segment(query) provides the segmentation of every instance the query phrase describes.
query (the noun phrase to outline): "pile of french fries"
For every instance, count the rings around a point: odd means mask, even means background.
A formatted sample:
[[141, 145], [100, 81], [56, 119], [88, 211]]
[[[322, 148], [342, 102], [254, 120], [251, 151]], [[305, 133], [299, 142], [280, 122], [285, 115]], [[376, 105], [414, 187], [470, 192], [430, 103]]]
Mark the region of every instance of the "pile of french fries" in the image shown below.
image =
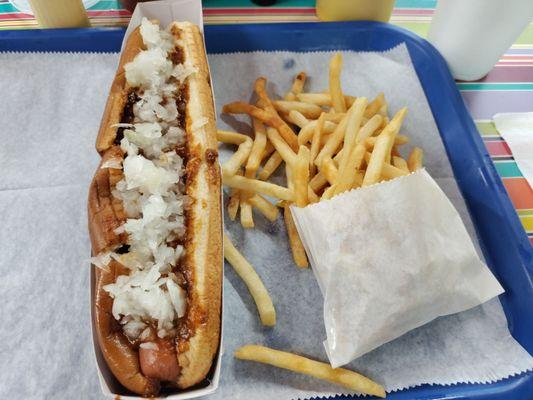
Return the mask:
[[[293, 221], [289, 206], [293, 204], [300, 207], [333, 197], [351, 189], [367, 186], [406, 175], [422, 167], [423, 150], [415, 146], [406, 159], [401, 156], [399, 147], [409, 142], [408, 137], [399, 133], [408, 110], [402, 107], [389, 121], [387, 104], [383, 92], [370, 102], [364, 97], [356, 97], [343, 93], [341, 83], [342, 55], [338, 53], [331, 58], [329, 69], [329, 91], [322, 93], [304, 93], [306, 73], [302, 71], [297, 75], [291, 88], [285, 95], [283, 100], [272, 100], [266, 92], [267, 80], [262, 76], [255, 81], [254, 90], [257, 96], [257, 103], [233, 102], [224, 106], [221, 112], [231, 114], [248, 114], [252, 119], [254, 137], [239, 133], [218, 130], [218, 141], [239, 146], [236, 151], [222, 166], [223, 183], [231, 188], [227, 211], [231, 220], [235, 220], [239, 211], [241, 225], [246, 228], [254, 228], [253, 208], [263, 214], [268, 220], [273, 221], [278, 217], [279, 207], [283, 208], [285, 221], [294, 260], [297, 266], [304, 268], [308, 266], [308, 260]], [[287, 187], [269, 182], [269, 178], [284, 162]], [[274, 205], [265, 195], [278, 200]]]

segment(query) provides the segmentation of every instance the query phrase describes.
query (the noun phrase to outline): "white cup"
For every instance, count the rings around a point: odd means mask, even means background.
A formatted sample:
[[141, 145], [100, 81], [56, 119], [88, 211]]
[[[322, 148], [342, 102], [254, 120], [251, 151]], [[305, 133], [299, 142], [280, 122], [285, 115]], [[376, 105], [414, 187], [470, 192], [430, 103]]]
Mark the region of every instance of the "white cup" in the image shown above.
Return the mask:
[[533, 19], [533, 0], [439, 0], [429, 31], [428, 39], [440, 52], [446, 60], [454, 77], [466, 81], [477, 80], [486, 75], [496, 63], [504, 52], [509, 48], [520, 34]]

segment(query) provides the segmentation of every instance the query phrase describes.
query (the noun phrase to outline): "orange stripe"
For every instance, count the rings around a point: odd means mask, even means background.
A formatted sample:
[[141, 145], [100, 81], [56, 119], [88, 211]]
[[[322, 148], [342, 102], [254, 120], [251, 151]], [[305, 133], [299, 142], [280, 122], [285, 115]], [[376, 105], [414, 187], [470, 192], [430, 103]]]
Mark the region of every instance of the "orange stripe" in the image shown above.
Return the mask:
[[533, 191], [525, 178], [509, 178], [507, 179], [503, 179], [503, 182], [516, 209], [533, 209]]

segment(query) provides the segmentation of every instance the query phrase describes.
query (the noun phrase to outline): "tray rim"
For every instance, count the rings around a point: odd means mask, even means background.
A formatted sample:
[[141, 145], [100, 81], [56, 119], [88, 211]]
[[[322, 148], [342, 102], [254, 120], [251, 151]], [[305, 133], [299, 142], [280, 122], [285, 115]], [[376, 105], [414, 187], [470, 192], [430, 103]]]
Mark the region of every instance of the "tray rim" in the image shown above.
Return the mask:
[[[383, 33], [398, 35], [399, 42], [406, 42], [419, 79], [423, 80], [412, 53], [415, 49], [429, 57], [429, 61], [441, 77], [443, 90], [451, 95], [451, 102], [463, 129], [469, 133], [468, 140], [484, 173], [483, 177], [491, 183], [492, 197], [496, 196], [498, 208], [503, 214], [508, 233], [515, 239], [510, 242], [514, 257], [520, 261], [517, 265], [526, 278], [533, 274], [533, 250], [521, 225], [519, 219], [470, 115], [465, 106], [462, 98], [443, 58], [428, 42], [416, 35], [399, 27], [377, 22], [359, 21], [355, 22], [326, 22], [212, 25], [206, 25], [205, 30], [208, 53], [219, 35], [233, 31], [242, 35], [281, 31], [300, 32], [311, 30], [320, 31], [352, 29], [353, 30], [370, 29]], [[69, 52], [102, 52], [111, 53], [119, 50], [125, 28], [73, 28], [63, 29], [0, 30], [0, 52], [7, 51], [35, 52], [44, 51]], [[516, 398], [521, 399], [533, 392], [533, 372], [530, 371], [492, 383], [484, 384], [422, 385], [389, 394], [388, 398], [399, 399], [417, 398], [434, 399], [442, 399], [446, 398], [487, 400]], [[509, 328], [514, 335], [513, 312], [509, 311], [505, 293], [500, 298], [508, 320]], [[441, 126], [428, 94], [432, 90], [422, 85], [440, 131]], [[470, 202], [466, 199], [462, 185], [458, 183], [479, 235], [477, 220], [473, 215]], [[441, 136], [445, 145], [455, 176], [455, 169], [452, 160], [456, 155], [449, 153], [447, 139]], [[533, 294], [532, 282], [526, 280], [520, 289]], [[280, 45], [284, 43], [278, 41], [268, 51], [291, 50]], [[485, 255], [494, 252], [484, 247], [484, 238], [479, 239]], [[353, 47], [331, 46], [330, 50], [354, 49]], [[487, 261], [492, 270], [493, 255], [489, 254]], [[533, 310], [529, 307], [523, 310], [530, 314]], [[498, 271], [494, 271], [500, 280], [502, 279]], [[346, 396], [338, 396], [344, 399], [353, 398]], [[242, 46], [250, 43], [238, 43]], [[226, 43], [233, 46], [237, 43]]]

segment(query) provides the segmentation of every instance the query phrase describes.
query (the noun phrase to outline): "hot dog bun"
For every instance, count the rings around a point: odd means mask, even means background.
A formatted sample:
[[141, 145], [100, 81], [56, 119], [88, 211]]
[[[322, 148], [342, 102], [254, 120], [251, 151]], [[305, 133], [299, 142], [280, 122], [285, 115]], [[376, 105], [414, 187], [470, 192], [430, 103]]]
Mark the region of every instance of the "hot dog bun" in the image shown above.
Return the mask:
[[[175, 40], [179, 40], [185, 62], [194, 66], [195, 72], [186, 78], [187, 97], [184, 127], [187, 151], [185, 169], [186, 180], [185, 191], [190, 203], [186, 208], [185, 221], [186, 233], [182, 242], [185, 254], [180, 260], [179, 271], [187, 280], [183, 286], [186, 293], [186, 312], [177, 323], [175, 335], [162, 340], [171, 340], [175, 345], [179, 374], [175, 382], [163, 382], [144, 375], [142, 371], [151, 371], [154, 366], [143, 365], [139, 357], [139, 345], [125, 335], [120, 324], [112, 314], [113, 298], [104, 287], [116, 281], [118, 276], [128, 274], [129, 270], [113, 258], [105, 267], [96, 269], [95, 301], [93, 310], [99, 345], [110, 370], [121, 384], [130, 391], [146, 396], [153, 396], [158, 393], [160, 385], [168, 385], [184, 389], [201, 382], [209, 371], [219, 346], [222, 279], [221, 181], [218, 161], [215, 118], [207, 63], [202, 36], [197, 26], [186, 22], [172, 24], [170, 30]], [[115, 160], [124, 161], [125, 154], [117, 141], [120, 131], [114, 124], [123, 122], [127, 98], [132, 89], [126, 80], [124, 67], [145, 47], [139, 29], [135, 29], [128, 40], [112, 85], [96, 143], [96, 149], [103, 156], [90, 187], [88, 204], [89, 220], [89, 229], [94, 255], [105, 257], [106, 252], [123, 250], [128, 241], [128, 233], [116, 232], [128, 220], [121, 200], [113, 196], [117, 183], [124, 178], [122, 169], [105, 168]], [[143, 348], [144, 354], [151, 352]], [[176, 367], [165, 370], [176, 371]], [[163, 373], [155, 376], [169, 376]]]

